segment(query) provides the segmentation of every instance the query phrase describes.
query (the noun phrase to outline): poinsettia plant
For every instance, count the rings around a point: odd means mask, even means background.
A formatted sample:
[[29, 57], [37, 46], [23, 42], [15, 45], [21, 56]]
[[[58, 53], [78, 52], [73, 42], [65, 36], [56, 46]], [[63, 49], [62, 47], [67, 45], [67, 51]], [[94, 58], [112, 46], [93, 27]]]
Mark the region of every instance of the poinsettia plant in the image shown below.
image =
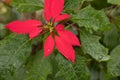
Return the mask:
[[120, 74], [120, 59], [119, 61], [120, 53], [120, 0], [103, 0], [105, 1], [99, 0], [1, 0], [0, 3], [0, 80], [119, 80]]
[[44, 25], [42, 25], [42, 23], [40, 21], [36, 20], [28, 20], [24, 22], [19, 21], [15, 21], [10, 23], [6, 25], [6, 29], [7, 28], [16, 33], [25, 34], [29, 34], [30, 39], [31, 39], [39, 35], [41, 32], [48, 31], [50, 32], [50, 34], [46, 40], [44, 46], [44, 56], [46, 56], [50, 55], [53, 51], [55, 44], [57, 48], [65, 57], [73, 62], [75, 61], [75, 53], [72, 47], [73, 46], [80, 46], [79, 40], [77, 38], [73, 33], [67, 30], [64, 30], [64, 26], [60, 24], [54, 25], [55, 23], [56, 22], [66, 19], [70, 17], [68, 14], [62, 14], [61, 12], [64, 6], [64, 0], [52, 0], [54, 1], [50, 0], [45, 0], [44, 7], [45, 8], [44, 11], [44, 15], [46, 19], [46, 20], [48, 23]]

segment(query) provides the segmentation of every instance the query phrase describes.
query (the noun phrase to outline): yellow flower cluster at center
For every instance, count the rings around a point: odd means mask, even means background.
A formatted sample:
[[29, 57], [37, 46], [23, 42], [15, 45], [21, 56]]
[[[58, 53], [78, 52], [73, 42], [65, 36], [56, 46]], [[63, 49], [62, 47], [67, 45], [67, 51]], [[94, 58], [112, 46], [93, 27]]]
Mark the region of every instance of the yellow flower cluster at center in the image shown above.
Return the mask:
[[53, 32], [53, 23], [49, 22], [48, 24], [44, 26], [44, 28], [50, 30], [48, 31]]

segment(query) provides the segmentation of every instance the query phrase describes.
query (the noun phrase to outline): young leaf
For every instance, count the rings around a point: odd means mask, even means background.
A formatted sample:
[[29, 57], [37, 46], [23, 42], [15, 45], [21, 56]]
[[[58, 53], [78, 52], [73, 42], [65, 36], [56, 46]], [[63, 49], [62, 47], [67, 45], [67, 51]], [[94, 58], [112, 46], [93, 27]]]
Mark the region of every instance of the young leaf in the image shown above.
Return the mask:
[[80, 35], [81, 43], [83, 45], [81, 45], [84, 52], [85, 53], [89, 54], [91, 56], [95, 59], [100, 62], [102, 61], [106, 61], [109, 60], [110, 56], [109, 58], [108, 51], [107, 47], [106, 49], [102, 44], [101, 45], [99, 41], [100, 37], [98, 36], [92, 35], [86, 32], [82, 31]]

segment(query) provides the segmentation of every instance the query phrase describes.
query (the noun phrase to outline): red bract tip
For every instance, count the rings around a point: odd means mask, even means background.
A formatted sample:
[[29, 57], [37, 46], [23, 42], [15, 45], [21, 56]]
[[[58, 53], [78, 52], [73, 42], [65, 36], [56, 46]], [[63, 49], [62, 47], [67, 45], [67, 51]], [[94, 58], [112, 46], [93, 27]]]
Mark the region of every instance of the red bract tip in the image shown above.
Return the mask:
[[64, 5], [64, 0], [45, 0], [44, 11], [44, 15], [47, 21], [48, 21], [49, 23], [52, 18], [53, 22], [57, 22], [68, 18], [71, 17], [67, 14], [62, 14], [62, 12]]
[[52, 39], [52, 35], [53, 34], [49, 35], [47, 39], [45, 40], [44, 47], [44, 56], [46, 57], [50, 55], [53, 51], [55, 43], [53, 37]]
[[44, 3], [44, 16], [47, 21], [50, 22], [51, 16], [51, 8], [50, 10], [51, 2], [53, 0], [45, 0]]
[[66, 19], [70, 18], [70, 15], [66, 14], [60, 14], [62, 15], [58, 15], [54, 20], [56, 22]]
[[62, 11], [64, 6], [64, 0], [50, 0], [52, 1], [51, 4], [51, 15], [53, 19], [54, 19], [61, 14]]
[[71, 32], [67, 30], [62, 30], [64, 31], [58, 31], [59, 36], [65, 40], [66, 41], [70, 43], [71, 45], [76, 46], [80, 46], [80, 43], [78, 39], [75, 35], [76, 34], [74, 34]]
[[73, 62], [75, 61], [75, 53], [73, 48], [72, 45], [71, 45], [61, 38], [62, 37], [55, 36], [55, 40], [56, 46], [59, 52], [63, 55], [69, 60]]
[[38, 34], [39, 36], [39, 33], [43, 30], [38, 27], [42, 25], [42, 23], [36, 20], [32, 20], [22, 21], [17, 20], [19, 21], [14, 21], [10, 23], [5, 26], [7, 28], [13, 32], [17, 33], [18, 34], [29, 34], [29, 35], [31, 39], [37, 36]]
[[70, 43], [71, 45], [76, 46], [80, 46], [80, 43], [76, 35], [70, 31], [68, 30], [64, 30], [64, 26], [60, 24], [58, 24], [55, 28], [59, 36], [65, 40], [66, 41]]

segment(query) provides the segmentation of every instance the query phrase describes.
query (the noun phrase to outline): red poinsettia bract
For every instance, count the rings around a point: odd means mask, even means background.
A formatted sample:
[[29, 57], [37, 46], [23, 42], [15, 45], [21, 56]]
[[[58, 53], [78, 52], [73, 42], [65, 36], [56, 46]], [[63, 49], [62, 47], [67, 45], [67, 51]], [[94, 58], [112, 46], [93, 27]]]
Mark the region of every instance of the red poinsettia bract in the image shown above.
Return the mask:
[[80, 46], [79, 40], [77, 38], [73, 33], [68, 30], [64, 30], [64, 26], [60, 24], [59, 24], [55, 27], [55, 31], [59, 34], [55, 34], [55, 32], [51, 32], [51, 33], [46, 40], [44, 46], [44, 56], [46, 56], [46, 57], [50, 55], [51, 54], [53, 50], [55, 45], [56, 45], [56, 47], [61, 54], [62, 52], [62, 56], [63, 54], [67, 59], [72, 61], [73, 63], [75, 60], [75, 54], [74, 50], [72, 46]]
[[48, 23], [47, 25], [43, 25], [40, 21], [36, 20], [35, 20], [19, 21], [21, 20], [14, 21], [6, 25], [6, 29], [7, 28], [13, 32], [20, 34], [28, 34], [30, 38], [31, 39], [32, 39], [37, 36], [40, 35], [41, 32], [45, 30], [49, 30], [50, 34], [45, 41], [44, 46], [44, 56], [46, 57], [50, 55], [53, 52], [55, 45], [56, 47], [61, 54], [63, 55], [69, 60], [73, 62], [75, 61], [75, 52], [73, 48], [73, 46], [80, 46], [80, 43], [78, 39], [71, 31], [67, 30], [65, 30], [63, 25], [61, 24], [56, 24], [58, 25], [53, 24], [55, 23], [62, 20], [66, 19], [70, 17], [68, 14], [63, 14], [62, 12], [64, 5], [64, 0], [43, 0], [45, 1], [44, 8], [44, 14], [45, 18]]

